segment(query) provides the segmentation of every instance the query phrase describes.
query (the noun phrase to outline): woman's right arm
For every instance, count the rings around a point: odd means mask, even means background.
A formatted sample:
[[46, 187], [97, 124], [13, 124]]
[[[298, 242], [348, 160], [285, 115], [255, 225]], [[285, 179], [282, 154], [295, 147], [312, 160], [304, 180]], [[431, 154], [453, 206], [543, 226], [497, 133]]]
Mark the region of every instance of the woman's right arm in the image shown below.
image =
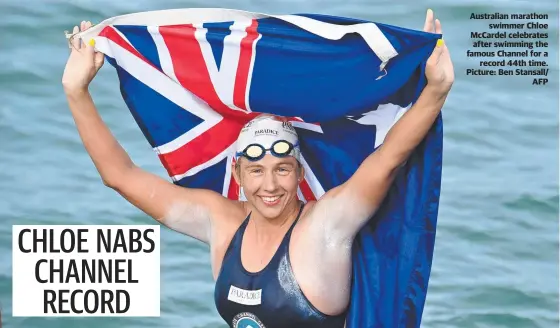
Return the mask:
[[[79, 44], [79, 40], [74, 40], [72, 52], [66, 66], [63, 78], [63, 85], [70, 109], [82, 141], [105, 185], [115, 190], [131, 203], [161, 223], [172, 229], [193, 237], [206, 243], [210, 243], [210, 233], [214, 219], [218, 217], [224, 217], [235, 206], [233, 202], [210, 190], [190, 189], [178, 186], [156, 175], [143, 170], [134, 164], [127, 153], [118, 142], [102, 119], [97, 110], [88, 89], [89, 84], [103, 63], [103, 54], [95, 53], [92, 46]], [[91, 23], [82, 22], [81, 30], [91, 27]], [[78, 31], [76, 26], [74, 32]]]

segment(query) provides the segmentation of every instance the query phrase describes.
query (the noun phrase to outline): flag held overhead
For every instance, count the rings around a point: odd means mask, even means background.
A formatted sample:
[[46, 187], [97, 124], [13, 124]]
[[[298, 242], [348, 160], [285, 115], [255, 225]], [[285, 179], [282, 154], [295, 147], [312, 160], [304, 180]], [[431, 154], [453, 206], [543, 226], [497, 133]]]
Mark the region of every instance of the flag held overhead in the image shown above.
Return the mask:
[[[297, 130], [305, 176], [297, 191], [301, 200], [316, 200], [330, 189], [346, 181], [365, 158], [381, 145], [389, 129], [416, 100], [425, 85], [424, 66], [441, 35], [423, 32], [357, 19], [313, 14], [271, 15], [226, 9], [176, 9], [131, 14], [110, 18], [74, 36], [87, 41], [94, 39], [96, 50], [102, 52], [117, 71], [123, 98], [137, 123], [173, 181], [180, 186], [212, 189], [231, 199], [244, 199], [232, 176], [231, 162], [235, 160], [235, 142], [243, 125], [261, 113], [269, 113], [286, 117]], [[352, 296], [347, 318], [347, 327], [419, 327], [425, 301], [434, 246], [441, 178], [442, 143], [442, 122], [440, 116], [426, 137], [399, 173], [381, 208], [356, 237], [353, 248], [353, 277]]]

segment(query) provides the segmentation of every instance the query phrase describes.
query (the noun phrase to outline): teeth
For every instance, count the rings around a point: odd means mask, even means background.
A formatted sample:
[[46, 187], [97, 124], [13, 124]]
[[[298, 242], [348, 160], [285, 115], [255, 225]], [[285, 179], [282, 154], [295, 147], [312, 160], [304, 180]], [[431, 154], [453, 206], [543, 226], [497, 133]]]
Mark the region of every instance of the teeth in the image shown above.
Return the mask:
[[275, 196], [277, 197], [262, 197], [262, 199], [266, 202], [273, 202], [277, 200], [278, 198], [279, 200], [279, 196]]

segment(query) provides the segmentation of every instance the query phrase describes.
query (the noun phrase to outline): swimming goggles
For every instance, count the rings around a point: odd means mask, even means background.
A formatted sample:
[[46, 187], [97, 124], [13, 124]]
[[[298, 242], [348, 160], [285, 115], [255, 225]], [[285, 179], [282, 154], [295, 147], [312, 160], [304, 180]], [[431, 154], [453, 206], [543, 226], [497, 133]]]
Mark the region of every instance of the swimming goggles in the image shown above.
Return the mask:
[[262, 145], [258, 144], [251, 144], [246, 147], [243, 151], [236, 153], [236, 157], [242, 156], [246, 157], [249, 161], [257, 161], [263, 158], [268, 150], [271, 154], [277, 157], [284, 157], [289, 156], [293, 149], [299, 145], [297, 141], [295, 145], [287, 141], [283, 140], [276, 140], [269, 149], [265, 149]]

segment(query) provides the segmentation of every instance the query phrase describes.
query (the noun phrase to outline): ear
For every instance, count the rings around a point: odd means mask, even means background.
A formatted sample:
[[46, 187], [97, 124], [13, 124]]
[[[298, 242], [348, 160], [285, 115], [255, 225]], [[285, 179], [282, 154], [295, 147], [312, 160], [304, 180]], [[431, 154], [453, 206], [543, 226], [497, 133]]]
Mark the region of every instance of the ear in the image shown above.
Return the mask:
[[[240, 175], [240, 171], [239, 166], [240, 168], [241, 163], [238, 161], [233, 160], [231, 163], [231, 171], [236, 182], [239, 186], [241, 185], [240, 181], [241, 181]], [[241, 160], [241, 158], [238, 159]]]
[[298, 184], [302, 182], [305, 176], [305, 170], [303, 166], [304, 165], [299, 164], [299, 167]]

